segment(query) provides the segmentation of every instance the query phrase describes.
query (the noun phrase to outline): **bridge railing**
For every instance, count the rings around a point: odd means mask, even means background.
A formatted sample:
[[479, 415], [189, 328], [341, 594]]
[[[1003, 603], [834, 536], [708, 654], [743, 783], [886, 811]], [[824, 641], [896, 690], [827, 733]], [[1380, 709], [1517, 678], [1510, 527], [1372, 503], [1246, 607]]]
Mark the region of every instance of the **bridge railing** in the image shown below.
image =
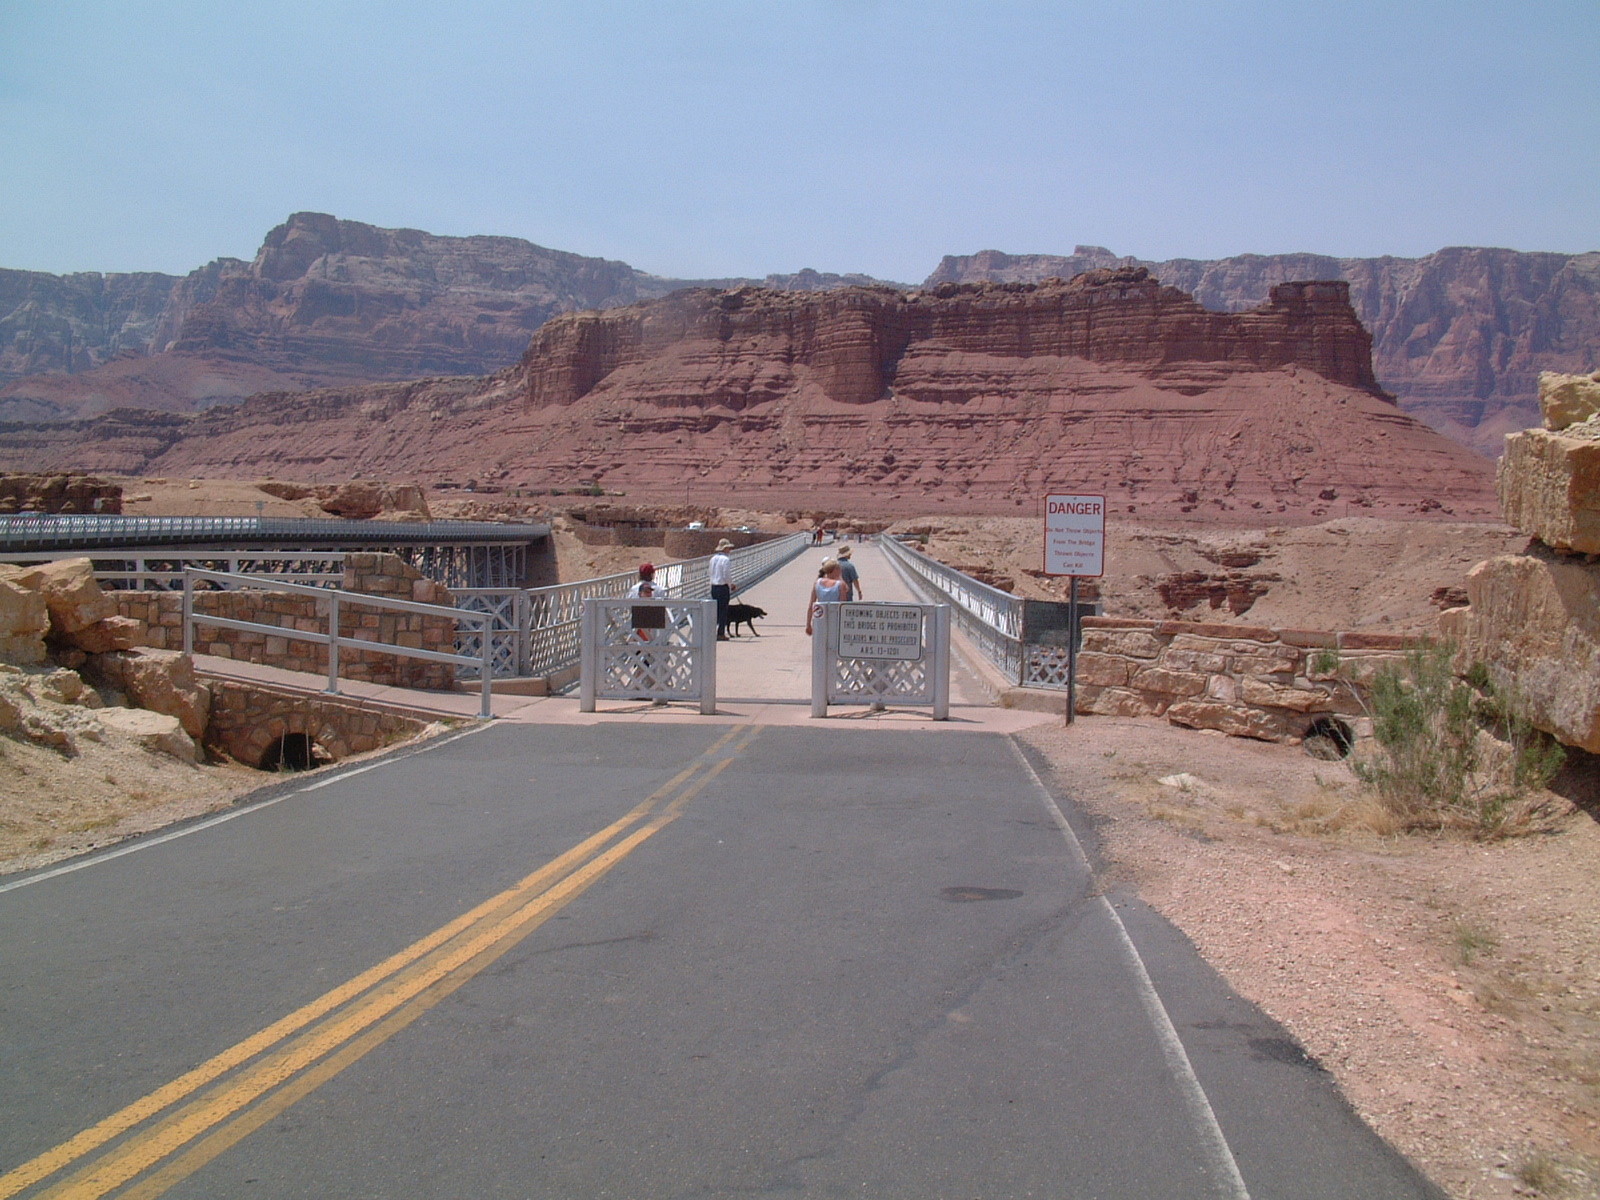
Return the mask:
[[90, 557], [100, 586], [114, 590], [158, 590], [177, 591], [183, 589], [185, 569], [193, 568], [337, 588], [342, 582], [346, 552], [293, 551], [289, 552], [239, 551], [162, 552], [158, 550], [131, 554], [106, 554], [75, 552], [17, 552], [5, 554], [6, 563], [48, 562], [67, 557]]
[[[328, 647], [328, 694], [339, 694], [340, 650], [345, 649], [451, 664], [458, 669], [475, 665], [481, 682], [481, 717], [490, 717], [492, 671], [485, 639], [479, 639], [483, 649], [477, 661], [464, 654], [430, 650], [362, 638], [344, 637], [340, 632], [341, 611], [347, 606], [388, 610], [448, 619], [459, 628], [459, 622], [468, 621], [484, 627], [492, 620], [487, 614], [324, 587], [307, 586], [253, 574], [237, 574], [189, 568], [183, 574], [183, 647], [185, 654], [193, 654], [195, 628], [202, 625], [282, 637]], [[205, 583], [221, 589], [267, 591], [313, 597], [325, 611], [327, 633], [272, 623], [248, 621], [198, 612], [194, 607], [195, 583]]]
[[885, 536], [877, 540], [893, 562], [935, 596], [951, 605], [955, 622], [984, 655], [1012, 681], [1022, 682], [1025, 657], [1023, 643], [1023, 599], [975, 579], [910, 547], [898, 539]]
[[[527, 676], [548, 678], [576, 668], [581, 658], [581, 618], [585, 600], [624, 597], [638, 579], [633, 572], [622, 573], [523, 591], [511, 589], [457, 589], [457, 604], [470, 611], [488, 614], [494, 619], [484, 634], [464, 630], [457, 650], [475, 660], [486, 657], [497, 677]], [[741, 590], [766, 577], [802, 552], [810, 543], [809, 533], [795, 533], [731, 551], [732, 581]], [[657, 567], [655, 581], [668, 598], [688, 601], [710, 597], [709, 569], [710, 555]], [[474, 639], [486, 635], [492, 646], [485, 657]], [[465, 666], [460, 673], [467, 679], [475, 668]]]
[[1023, 599], [984, 583], [914, 549], [897, 539], [885, 537], [879, 543], [902, 572], [931, 596], [949, 602], [958, 625], [982, 653], [1009, 680], [1025, 687], [1071, 692], [1080, 617], [1099, 613], [1098, 601], [1055, 602]]

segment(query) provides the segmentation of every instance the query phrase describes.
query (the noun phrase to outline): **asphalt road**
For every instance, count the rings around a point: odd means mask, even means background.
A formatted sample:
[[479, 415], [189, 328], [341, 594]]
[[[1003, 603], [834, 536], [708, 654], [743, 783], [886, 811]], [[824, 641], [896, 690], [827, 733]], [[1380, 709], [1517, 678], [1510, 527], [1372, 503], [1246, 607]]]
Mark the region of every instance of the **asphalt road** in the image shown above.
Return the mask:
[[1007, 736], [720, 725], [541, 726], [497, 724], [352, 771], [284, 784], [249, 808], [59, 870], [0, 884], [0, 1196], [50, 1197], [817, 1197], [1396, 1198], [1440, 1195], [1352, 1115], [1326, 1076], [1280, 1029], [1230, 992], [1179, 935], [1129, 895], [1100, 893], [1073, 834], [1070, 800], [1052, 795]]

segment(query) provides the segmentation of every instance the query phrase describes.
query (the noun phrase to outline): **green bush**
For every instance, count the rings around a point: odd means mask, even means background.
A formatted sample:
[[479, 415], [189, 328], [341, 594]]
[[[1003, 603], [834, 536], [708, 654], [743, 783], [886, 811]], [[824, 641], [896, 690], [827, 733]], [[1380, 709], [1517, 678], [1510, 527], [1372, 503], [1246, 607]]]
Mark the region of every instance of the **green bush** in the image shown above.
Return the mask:
[[1403, 663], [1380, 668], [1371, 681], [1368, 703], [1374, 727], [1375, 751], [1352, 762], [1352, 769], [1405, 829], [1464, 829], [1479, 837], [1497, 837], [1533, 827], [1556, 808], [1545, 787], [1563, 762], [1564, 748], [1530, 724], [1515, 696], [1499, 693], [1482, 664], [1474, 664], [1462, 679], [1454, 675], [1454, 649], [1447, 644], [1427, 644], [1408, 653]]

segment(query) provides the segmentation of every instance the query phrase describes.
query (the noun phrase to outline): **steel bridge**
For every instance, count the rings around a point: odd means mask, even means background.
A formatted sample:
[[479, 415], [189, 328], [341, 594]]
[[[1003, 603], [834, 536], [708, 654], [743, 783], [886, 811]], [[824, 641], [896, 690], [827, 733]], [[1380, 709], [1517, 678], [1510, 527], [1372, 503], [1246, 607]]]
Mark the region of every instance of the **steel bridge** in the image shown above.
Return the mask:
[[181, 587], [183, 567], [236, 571], [251, 569], [252, 560], [271, 560], [274, 572], [300, 578], [337, 574], [342, 554], [385, 551], [403, 558], [425, 575], [452, 588], [524, 588], [550, 585], [557, 577], [549, 525], [458, 521], [402, 522], [241, 517], [141, 517], [31, 514], [0, 518], [0, 561], [33, 562], [68, 557], [89, 557], [108, 586]]

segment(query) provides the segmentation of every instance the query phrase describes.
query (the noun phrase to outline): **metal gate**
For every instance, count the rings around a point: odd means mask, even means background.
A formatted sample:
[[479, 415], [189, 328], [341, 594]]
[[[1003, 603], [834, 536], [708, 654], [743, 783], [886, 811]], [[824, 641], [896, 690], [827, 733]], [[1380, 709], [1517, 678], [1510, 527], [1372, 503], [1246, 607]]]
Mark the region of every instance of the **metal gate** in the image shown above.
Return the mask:
[[813, 633], [812, 717], [826, 717], [829, 704], [865, 704], [879, 709], [890, 706], [931, 706], [936, 721], [949, 718], [949, 666], [951, 609], [948, 605], [880, 603], [824, 603]]

